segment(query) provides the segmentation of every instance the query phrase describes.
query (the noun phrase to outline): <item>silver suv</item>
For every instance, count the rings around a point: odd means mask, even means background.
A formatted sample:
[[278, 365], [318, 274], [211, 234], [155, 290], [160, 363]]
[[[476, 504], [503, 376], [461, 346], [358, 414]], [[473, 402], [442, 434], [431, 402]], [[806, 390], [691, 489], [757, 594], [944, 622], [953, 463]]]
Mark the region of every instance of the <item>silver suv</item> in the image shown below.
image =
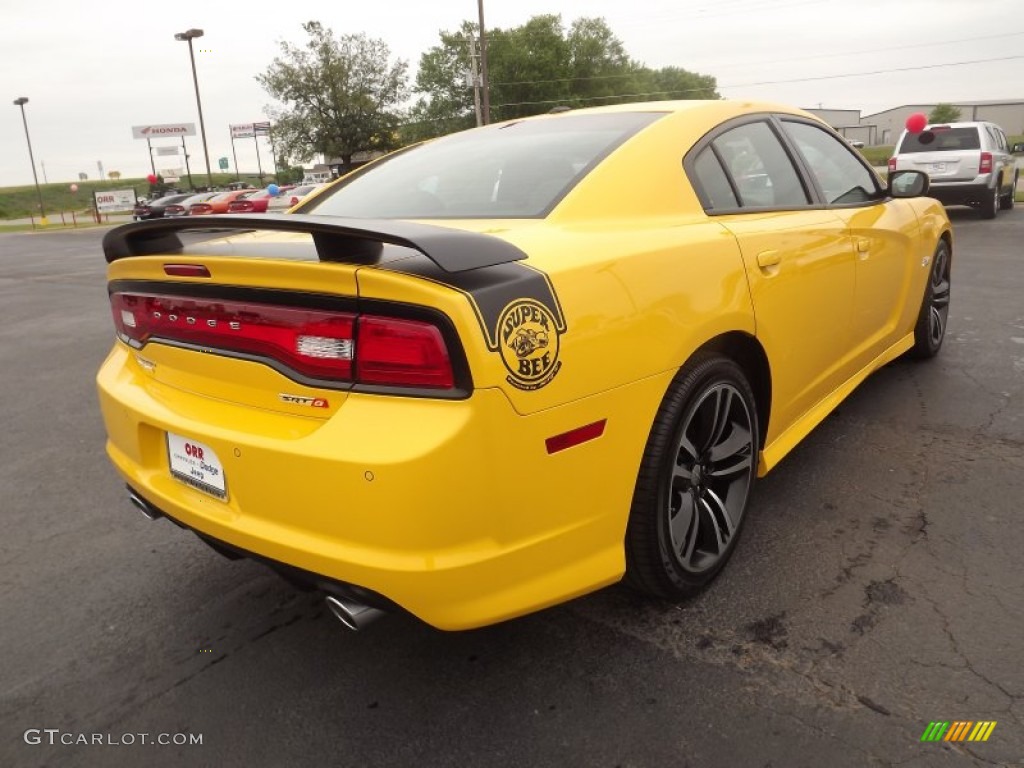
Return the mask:
[[889, 171], [914, 170], [926, 172], [931, 179], [928, 195], [947, 205], [969, 205], [979, 210], [983, 219], [995, 218], [999, 209], [1008, 210], [1014, 207], [1014, 197], [1018, 175], [1013, 152], [1024, 150], [1024, 145], [1018, 144], [1011, 149], [1001, 128], [991, 122], [959, 122], [946, 124], [927, 125], [920, 133], [903, 132], [889, 161]]

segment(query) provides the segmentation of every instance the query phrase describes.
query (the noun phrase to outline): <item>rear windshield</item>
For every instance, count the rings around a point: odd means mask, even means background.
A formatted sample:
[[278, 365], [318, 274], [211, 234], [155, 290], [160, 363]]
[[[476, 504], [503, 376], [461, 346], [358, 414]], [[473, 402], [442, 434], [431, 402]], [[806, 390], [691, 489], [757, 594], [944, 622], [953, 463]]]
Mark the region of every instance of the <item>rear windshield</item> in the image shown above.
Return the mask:
[[630, 136], [660, 117], [662, 113], [627, 112], [568, 116], [558, 118], [507, 123], [447, 136], [396, 154], [353, 175], [316, 200], [302, 213], [367, 218], [523, 218], [543, 216], [595, 165]]
[[906, 133], [897, 154], [906, 154], [922, 152], [950, 151], [980, 149], [980, 141], [978, 127], [961, 127], [959, 128], [942, 128], [928, 129], [919, 133]]

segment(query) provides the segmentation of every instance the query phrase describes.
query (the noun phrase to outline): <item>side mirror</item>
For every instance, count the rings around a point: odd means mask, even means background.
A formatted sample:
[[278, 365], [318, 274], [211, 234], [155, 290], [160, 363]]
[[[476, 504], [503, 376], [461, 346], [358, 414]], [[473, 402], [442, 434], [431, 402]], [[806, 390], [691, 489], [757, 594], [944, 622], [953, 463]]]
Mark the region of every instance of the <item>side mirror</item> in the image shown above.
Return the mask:
[[929, 190], [930, 180], [926, 173], [918, 171], [901, 170], [890, 173], [888, 179], [888, 192], [892, 197], [901, 198], [908, 198], [925, 196]]
[[1024, 143], [1015, 143], [1012, 148], [1012, 153], [1016, 154], [1017, 153], [1024, 153]]

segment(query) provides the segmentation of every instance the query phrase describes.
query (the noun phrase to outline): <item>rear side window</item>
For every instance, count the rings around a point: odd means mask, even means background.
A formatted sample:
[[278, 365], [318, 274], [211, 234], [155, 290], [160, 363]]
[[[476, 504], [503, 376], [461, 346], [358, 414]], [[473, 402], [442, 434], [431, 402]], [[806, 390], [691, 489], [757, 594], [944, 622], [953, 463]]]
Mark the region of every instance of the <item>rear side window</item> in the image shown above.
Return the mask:
[[694, 164], [694, 170], [706, 200], [704, 202], [709, 210], [737, 208], [739, 204], [722, 166], [709, 146], [699, 154]]
[[963, 150], [975, 150], [980, 149], [980, 137], [977, 127], [944, 128], [940, 126], [917, 133], [906, 133], [897, 154], [908, 154], [920, 152], [954, 151]]
[[753, 122], [741, 125], [722, 134], [713, 140], [712, 145], [716, 154], [721, 160], [740, 198], [740, 204], [744, 207], [791, 208], [806, 206], [810, 201], [793, 164], [778, 138], [766, 122]]

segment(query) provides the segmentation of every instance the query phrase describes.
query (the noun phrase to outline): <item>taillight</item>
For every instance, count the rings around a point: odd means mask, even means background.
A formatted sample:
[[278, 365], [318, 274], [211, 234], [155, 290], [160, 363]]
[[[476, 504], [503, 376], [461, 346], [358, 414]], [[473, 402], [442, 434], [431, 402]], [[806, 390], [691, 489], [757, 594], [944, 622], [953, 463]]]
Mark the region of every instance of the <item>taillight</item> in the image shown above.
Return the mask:
[[890, 173], [896, 171], [897, 163], [897, 158], [894, 156], [889, 158], [888, 163], [888, 169]]
[[114, 292], [110, 297], [117, 336], [138, 349], [153, 339], [199, 346], [205, 351], [222, 350], [260, 359], [276, 368], [320, 381], [358, 383], [385, 386], [453, 389], [454, 374], [445, 339], [438, 327], [428, 322], [325, 310], [276, 306], [249, 302]]
[[993, 169], [993, 157], [991, 153], [982, 151], [980, 157], [979, 173], [991, 173]]
[[122, 340], [140, 347], [155, 338], [250, 355], [276, 362], [301, 375], [318, 379], [351, 380], [354, 314], [256, 304], [236, 301], [195, 299], [181, 297], [115, 293], [111, 297], [115, 325]]
[[299, 200], [299, 198], [295, 196], [291, 196], [290, 206], [294, 206], [298, 204]]
[[254, 204], [250, 202], [237, 202], [229, 204], [229, 210], [232, 212], [245, 212], [252, 211], [254, 207]]
[[356, 356], [356, 379], [361, 383], [439, 388], [451, 388], [454, 384], [453, 371], [444, 338], [436, 326], [425, 322], [363, 315], [358, 318], [358, 352]]
[[166, 208], [166, 213], [179, 213], [184, 211], [184, 207], [179, 205], [171, 205]]

